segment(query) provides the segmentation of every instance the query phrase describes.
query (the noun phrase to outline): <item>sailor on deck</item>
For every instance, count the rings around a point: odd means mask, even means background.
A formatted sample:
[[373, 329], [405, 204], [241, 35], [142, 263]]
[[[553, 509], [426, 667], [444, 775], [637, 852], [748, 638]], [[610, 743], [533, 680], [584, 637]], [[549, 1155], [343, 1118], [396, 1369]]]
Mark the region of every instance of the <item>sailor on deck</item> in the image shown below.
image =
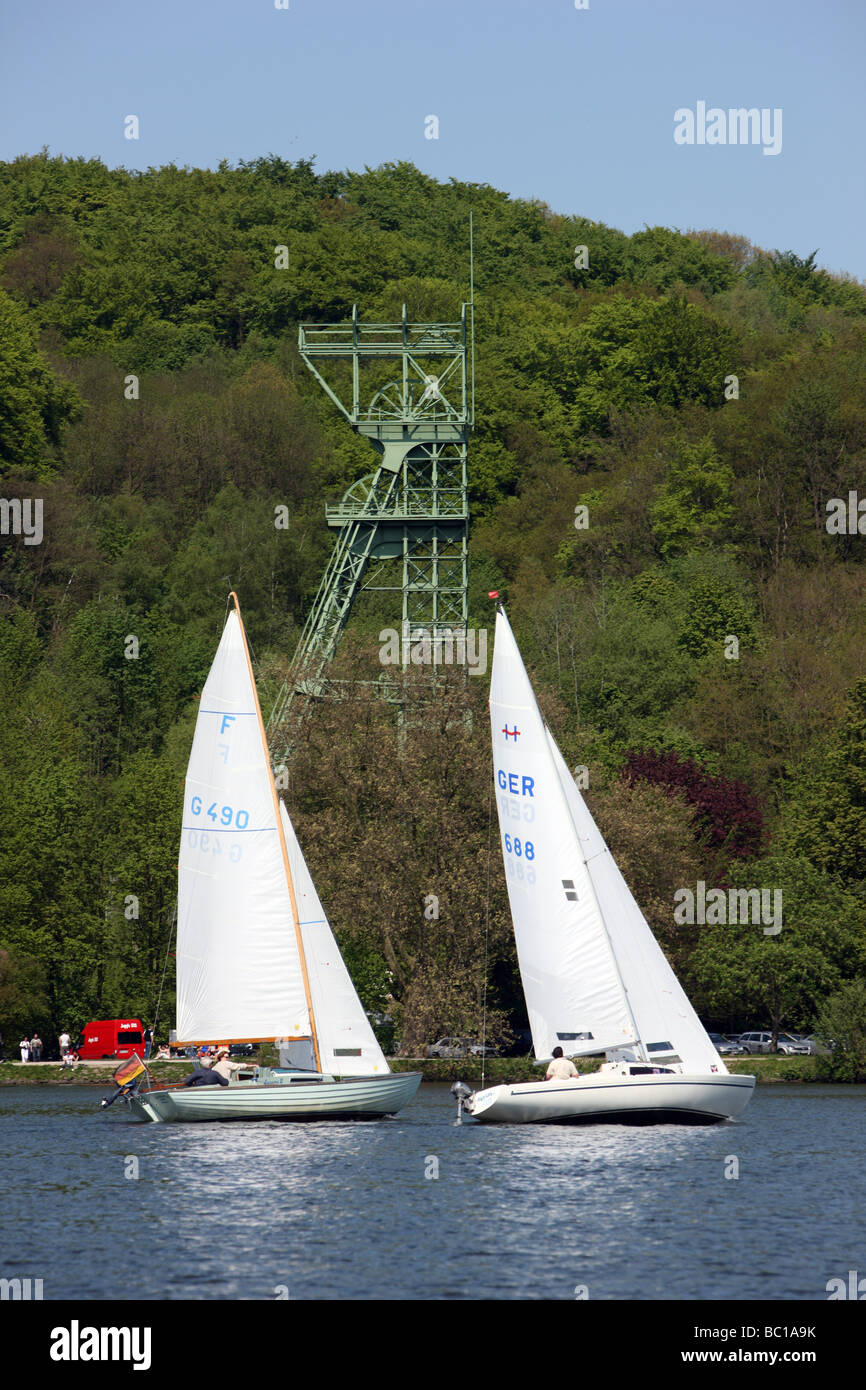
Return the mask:
[[218, 1050], [215, 1062], [210, 1066], [198, 1065], [184, 1083], [185, 1087], [204, 1085], [228, 1085], [230, 1076], [233, 1071], [240, 1069], [242, 1064], [234, 1063], [229, 1060], [229, 1050], [226, 1046]]
[[552, 1060], [549, 1065], [544, 1080], [558, 1079], [566, 1079], [579, 1076], [579, 1072], [572, 1061], [564, 1057], [562, 1047], [558, 1046], [553, 1049]]

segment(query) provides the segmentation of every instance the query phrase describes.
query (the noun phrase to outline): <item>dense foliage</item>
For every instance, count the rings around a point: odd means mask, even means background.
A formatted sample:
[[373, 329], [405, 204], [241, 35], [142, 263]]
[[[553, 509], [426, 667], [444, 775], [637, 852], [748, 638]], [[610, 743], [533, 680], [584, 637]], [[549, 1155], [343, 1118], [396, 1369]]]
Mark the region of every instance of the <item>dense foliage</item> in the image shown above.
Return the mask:
[[[0, 457], [3, 499], [43, 499], [43, 537], [32, 545], [4, 509], [0, 558], [0, 1028], [54, 1035], [96, 1016], [154, 1015], [166, 966], [160, 1032], [173, 1014], [171, 934], [182, 782], [199, 692], [220, 632], [228, 588], [239, 590], [267, 701], [290, 657], [331, 548], [322, 506], [370, 468], [370, 457], [297, 358], [297, 321], [338, 321], [357, 303], [365, 319], [454, 319], [467, 295], [467, 215], [476, 223], [477, 426], [471, 451], [473, 624], [489, 626], [488, 588], [502, 591], [550, 723], [571, 765], [589, 768], [589, 800], [637, 896], [708, 1024], [805, 1027], [860, 1007], [866, 964], [866, 527], [828, 532], [827, 502], [866, 489], [866, 293], [787, 251], [763, 252], [734, 234], [649, 228], [633, 236], [477, 185], [436, 182], [406, 163], [341, 174], [271, 156], [208, 171], [168, 167], [139, 173], [41, 154], [0, 166]], [[485, 1003], [489, 1032], [524, 1023], [496, 836], [488, 834], [490, 770], [483, 683], [470, 677], [417, 717], [373, 701], [323, 706], [311, 720], [286, 793], [313, 872], [368, 1009], [394, 1017], [408, 1050], [445, 1033], [480, 1033]], [[700, 881], [784, 890], [784, 930], [774, 937], [755, 926], [677, 926], [673, 893]], [[376, 617], [356, 615], [340, 658], [345, 670], [370, 673]], [[289, 507], [289, 529], [274, 528], [277, 505]]]

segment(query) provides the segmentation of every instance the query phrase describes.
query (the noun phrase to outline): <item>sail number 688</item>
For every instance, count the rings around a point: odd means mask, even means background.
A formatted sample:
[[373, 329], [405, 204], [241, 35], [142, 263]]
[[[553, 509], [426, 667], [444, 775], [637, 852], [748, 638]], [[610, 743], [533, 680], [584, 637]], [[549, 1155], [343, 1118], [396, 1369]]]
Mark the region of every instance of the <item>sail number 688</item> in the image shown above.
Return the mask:
[[533, 842], [529, 840], [522, 841], [519, 837], [514, 837], [505, 833], [504, 838], [505, 848], [508, 853], [512, 853], [517, 857], [524, 857], [531, 862], [535, 858], [535, 852]]

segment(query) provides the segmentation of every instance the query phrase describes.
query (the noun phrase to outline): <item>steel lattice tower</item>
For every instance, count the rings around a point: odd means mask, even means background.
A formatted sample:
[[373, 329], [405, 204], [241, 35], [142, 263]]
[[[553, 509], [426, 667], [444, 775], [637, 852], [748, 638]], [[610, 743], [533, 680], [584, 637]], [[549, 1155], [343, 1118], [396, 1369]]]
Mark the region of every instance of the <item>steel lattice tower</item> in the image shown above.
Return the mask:
[[[350, 324], [299, 326], [299, 355], [357, 433], [367, 439], [379, 456], [377, 468], [348, 489], [339, 505], [326, 507], [327, 524], [337, 531], [336, 542], [269, 724], [275, 752], [288, 748], [311, 699], [333, 692], [327, 673], [356, 596], [363, 591], [401, 593], [401, 650], [406, 664], [409, 639], [428, 638], [434, 653], [450, 638], [465, 639], [467, 623], [467, 559], [468, 537], [467, 454], [473, 415], [472, 365], [468, 349], [469, 305], [463, 304], [459, 323], [411, 323], [404, 304], [401, 323], [363, 323], [354, 307]], [[323, 373], [331, 365], [330, 383]]]

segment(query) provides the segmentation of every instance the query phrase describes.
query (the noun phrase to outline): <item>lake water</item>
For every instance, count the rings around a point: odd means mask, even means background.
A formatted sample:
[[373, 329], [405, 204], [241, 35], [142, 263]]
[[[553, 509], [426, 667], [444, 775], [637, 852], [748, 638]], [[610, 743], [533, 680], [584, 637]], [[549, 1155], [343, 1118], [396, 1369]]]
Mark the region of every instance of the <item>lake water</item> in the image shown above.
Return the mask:
[[0, 1276], [43, 1278], [45, 1299], [134, 1299], [344, 1299], [572, 1299], [581, 1285], [592, 1299], [825, 1299], [828, 1279], [866, 1268], [864, 1149], [866, 1145], [866, 1087], [760, 1086], [740, 1122], [705, 1128], [455, 1126], [456, 1107], [446, 1085], [424, 1084], [414, 1102], [396, 1119], [369, 1123], [152, 1125], [131, 1121], [122, 1105], [99, 1112], [100, 1088], [26, 1086], [0, 1089]]

